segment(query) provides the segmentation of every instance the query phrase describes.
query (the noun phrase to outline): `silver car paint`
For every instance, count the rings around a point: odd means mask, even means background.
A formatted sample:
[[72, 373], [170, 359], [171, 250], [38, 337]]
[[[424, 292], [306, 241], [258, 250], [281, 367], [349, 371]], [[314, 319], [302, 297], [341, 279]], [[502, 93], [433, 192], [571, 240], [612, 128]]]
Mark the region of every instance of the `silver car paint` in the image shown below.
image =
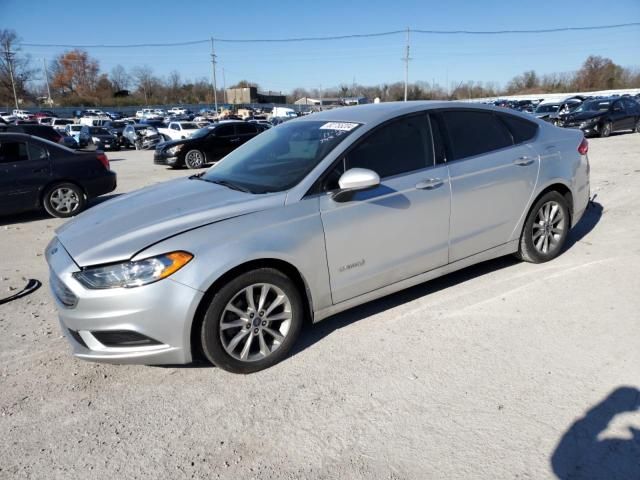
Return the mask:
[[[90, 330], [130, 329], [141, 332], [163, 343], [154, 350], [106, 348], [91, 342], [94, 348], [88, 350], [70, 338], [76, 356], [99, 361], [154, 363], [183, 363], [191, 361], [190, 329], [197, 308], [209, 287], [228, 271], [247, 262], [271, 259], [290, 264], [302, 277], [315, 321], [373, 299], [481, 261], [515, 252], [526, 213], [544, 188], [558, 182], [571, 190], [573, 197], [573, 223], [579, 221], [589, 198], [588, 160], [576, 152], [582, 133], [562, 130], [539, 120], [539, 134], [531, 144], [504, 149], [481, 163], [466, 159], [383, 180], [378, 190], [358, 193], [350, 202], [336, 202], [327, 194], [309, 194], [309, 189], [323, 172], [351, 145], [381, 123], [404, 114], [439, 108], [495, 108], [443, 102], [409, 102], [350, 107], [320, 113], [293, 121], [327, 120], [362, 124], [290, 191], [277, 194], [251, 195], [195, 180], [178, 180], [144, 189], [95, 207], [59, 229], [47, 256], [51, 269], [80, 299], [73, 310], [57, 302], [63, 328], [71, 328], [90, 339]], [[78, 267], [152, 256], [176, 250], [186, 250], [194, 254], [195, 259], [168, 279], [133, 289], [86, 290], [71, 275]], [[435, 178], [443, 183], [431, 189], [416, 188]], [[513, 163], [525, 155], [535, 160], [526, 166]]]

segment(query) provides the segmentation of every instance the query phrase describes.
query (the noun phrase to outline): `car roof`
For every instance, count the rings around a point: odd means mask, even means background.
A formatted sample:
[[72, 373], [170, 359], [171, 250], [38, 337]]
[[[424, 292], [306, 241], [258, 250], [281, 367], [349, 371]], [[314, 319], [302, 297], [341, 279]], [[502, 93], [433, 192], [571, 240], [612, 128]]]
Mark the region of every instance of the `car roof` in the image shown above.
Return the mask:
[[324, 121], [351, 122], [363, 124], [374, 123], [379, 123], [396, 117], [401, 115], [428, 110], [444, 108], [451, 109], [469, 109], [490, 111], [513, 114], [515, 116], [524, 116], [520, 112], [514, 111], [505, 112], [504, 108], [499, 108], [492, 105], [488, 105], [475, 103], [444, 101], [409, 101], [407, 102], [390, 102], [353, 106], [341, 107], [316, 113], [297, 118], [291, 121]]

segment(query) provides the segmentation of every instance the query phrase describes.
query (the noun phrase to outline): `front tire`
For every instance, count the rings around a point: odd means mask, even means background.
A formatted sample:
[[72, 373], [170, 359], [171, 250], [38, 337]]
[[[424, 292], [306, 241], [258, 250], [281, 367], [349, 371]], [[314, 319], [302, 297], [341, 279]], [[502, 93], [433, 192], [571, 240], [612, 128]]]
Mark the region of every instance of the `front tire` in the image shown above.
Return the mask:
[[202, 168], [205, 164], [205, 158], [203, 153], [199, 150], [194, 149], [187, 152], [185, 156], [185, 165], [190, 169], [197, 169]]
[[247, 374], [273, 366], [287, 356], [299, 335], [303, 323], [304, 311], [300, 293], [294, 283], [283, 272], [270, 268], [261, 268], [240, 275], [223, 286], [216, 292], [207, 309], [201, 330], [201, 341], [204, 354], [213, 364], [229, 372]]
[[70, 183], [58, 183], [47, 189], [43, 197], [43, 205], [47, 213], [52, 216], [60, 218], [68, 218], [77, 214], [84, 210], [86, 203], [84, 192], [77, 185]]
[[525, 222], [521, 236], [517, 256], [525, 261], [533, 263], [543, 263], [553, 259], [562, 251], [567, 238], [570, 227], [570, 214], [566, 198], [558, 192], [552, 191], [542, 196], [536, 203], [530, 211]]
[[634, 131], [636, 133], [640, 133], [640, 119], [638, 119], [635, 124]]
[[603, 138], [609, 137], [612, 132], [612, 123], [610, 122], [605, 122], [602, 127], [600, 133], [600, 137]]

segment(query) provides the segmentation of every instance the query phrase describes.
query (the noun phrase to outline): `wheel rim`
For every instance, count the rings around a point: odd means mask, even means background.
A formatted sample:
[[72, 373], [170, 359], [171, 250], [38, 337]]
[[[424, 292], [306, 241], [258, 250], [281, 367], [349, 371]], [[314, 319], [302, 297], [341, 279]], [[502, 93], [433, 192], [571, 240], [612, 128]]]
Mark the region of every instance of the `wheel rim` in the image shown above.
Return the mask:
[[260, 283], [248, 286], [237, 293], [227, 304], [219, 320], [220, 338], [225, 351], [233, 358], [245, 362], [249, 362], [261, 360], [269, 356], [281, 346], [290, 330], [292, 318], [291, 303], [288, 297], [281, 289], [274, 285], [266, 283]]
[[192, 151], [187, 154], [187, 160], [188, 164], [194, 167], [198, 167], [202, 165], [203, 161], [202, 155], [200, 152], [196, 151]]
[[563, 238], [566, 228], [566, 220], [564, 210], [557, 201], [549, 201], [542, 205], [536, 215], [532, 230], [532, 235], [533, 245], [539, 253], [548, 254], [558, 248]]
[[60, 187], [53, 191], [50, 196], [50, 204], [56, 212], [67, 214], [67, 213], [71, 213], [77, 210], [80, 204], [80, 199], [76, 191], [70, 188], [64, 187]]
[[609, 136], [609, 135], [611, 131], [611, 125], [607, 123], [607, 124], [604, 125], [604, 130], [603, 132], [604, 136]]

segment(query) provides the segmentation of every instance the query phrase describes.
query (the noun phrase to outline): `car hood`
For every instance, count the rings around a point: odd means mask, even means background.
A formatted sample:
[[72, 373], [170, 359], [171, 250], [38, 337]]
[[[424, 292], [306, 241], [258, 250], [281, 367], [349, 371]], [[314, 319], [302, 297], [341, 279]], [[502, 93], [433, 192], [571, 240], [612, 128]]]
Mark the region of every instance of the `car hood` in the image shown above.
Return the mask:
[[102, 264], [126, 260], [148, 247], [165, 239], [198, 227], [246, 214], [284, 205], [286, 193], [256, 195], [233, 190], [226, 187], [192, 178], [184, 178], [155, 185], [115, 198], [86, 211], [56, 230], [58, 239], [80, 267]]

